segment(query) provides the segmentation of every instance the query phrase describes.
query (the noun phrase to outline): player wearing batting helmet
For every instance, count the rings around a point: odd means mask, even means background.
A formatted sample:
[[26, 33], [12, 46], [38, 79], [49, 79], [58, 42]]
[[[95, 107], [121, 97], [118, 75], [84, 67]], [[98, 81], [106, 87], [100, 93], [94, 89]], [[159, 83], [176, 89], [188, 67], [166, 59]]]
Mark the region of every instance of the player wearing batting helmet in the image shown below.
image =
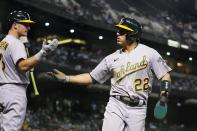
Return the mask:
[[20, 41], [20, 37], [27, 36], [27, 34], [30, 29], [30, 24], [35, 22], [30, 19], [30, 15], [26, 12], [22, 11], [12, 11], [8, 16], [8, 33], [4, 39], [0, 43], [0, 131], [19, 131], [21, 128], [25, 117], [26, 111], [27, 102], [26, 93], [26, 89], [29, 83], [29, 70], [39, 63], [42, 57], [46, 56], [49, 53], [57, 48], [58, 42], [57, 40], [53, 40], [47, 45], [44, 43], [41, 50], [38, 53], [31, 57], [27, 58], [27, 55], [24, 44]]
[[8, 22], [10, 26], [13, 22], [22, 23], [36, 23], [30, 19], [30, 15], [26, 12], [22, 11], [14, 11], [10, 13], [8, 17]]
[[[145, 122], [147, 107], [147, 103], [148, 97], [151, 91], [153, 82], [153, 74], [155, 74], [157, 78], [161, 80], [161, 83], [164, 81], [168, 83], [165, 88], [161, 87], [161, 95], [165, 94], [167, 97], [168, 93], [168, 89], [170, 88], [170, 73], [171, 69], [162, 58], [160, 54], [156, 50], [145, 45], [140, 43], [139, 42], [142, 32], [142, 28], [139, 22], [134, 19], [130, 18], [122, 18], [120, 22], [114, 26], [117, 27], [117, 43], [122, 46], [122, 48], [107, 56], [94, 68], [91, 72], [77, 75], [66, 75], [55, 68], [53, 72], [48, 73], [59, 81], [77, 84], [83, 84], [88, 85], [97, 82], [102, 84], [109, 79], [111, 79], [111, 86], [109, 102], [107, 104], [103, 122], [102, 131], [145, 131]], [[160, 85], [164, 87], [164, 84]]]
[[[127, 40], [132, 41], [136, 41], [138, 42], [141, 36], [142, 32], [142, 28], [141, 24], [134, 19], [130, 18], [122, 18], [120, 22], [119, 23], [115, 25], [119, 30], [120, 32], [118, 33], [125, 33], [126, 31], [126, 36]], [[121, 32], [122, 31], [124, 32]]]

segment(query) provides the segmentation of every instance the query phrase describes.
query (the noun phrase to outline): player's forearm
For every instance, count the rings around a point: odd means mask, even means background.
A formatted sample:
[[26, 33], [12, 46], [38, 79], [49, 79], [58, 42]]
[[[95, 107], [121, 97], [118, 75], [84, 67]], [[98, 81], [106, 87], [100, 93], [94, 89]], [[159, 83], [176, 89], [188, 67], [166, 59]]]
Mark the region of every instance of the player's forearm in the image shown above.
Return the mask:
[[161, 81], [166, 80], [171, 81], [171, 78], [169, 73], [167, 73], [162, 77]]
[[19, 60], [21, 61], [17, 63], [17, 66], [20, 71], [25, 72], [29, 70], [35, 66], [35, 65], [39, 63], [40, 60], [51, 52], [55, 50], [56, 49], [58, 45], [58, 41], [57, 39], [53, 39], [53, 40], [47, 43], [46, 41], [43, 42], [42, 49], [36, 54], [34, 56], [24, 60]]
[[68, 76], [69, 80], [68, 82], [70, 83], [82, 85], [88, 85], [93, 83], [93, 81], [89, 73], [83, 73], [85, 74], [81, 74], [73, 76]]
[[33, 56], [34, 57], [31, 57], [27, 59], [20, 60], [18, 63], [18, 68], [21, 72], [25, 72], [30, 70], [32, 68], [40, 62]]
[[164, 75], [161, 80], [160, 94], [160, 96], [164, 95], [168, 96], [171, 88], [171, 81], [170, 74], [168, 73]]

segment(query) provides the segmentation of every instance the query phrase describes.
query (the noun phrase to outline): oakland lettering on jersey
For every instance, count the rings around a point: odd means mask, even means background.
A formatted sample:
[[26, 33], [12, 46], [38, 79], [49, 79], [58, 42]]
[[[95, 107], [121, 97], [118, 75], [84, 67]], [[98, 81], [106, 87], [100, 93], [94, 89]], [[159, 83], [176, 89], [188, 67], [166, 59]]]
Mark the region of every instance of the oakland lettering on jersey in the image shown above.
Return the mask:
[[118, 71], [114, 71], [114, 77], [115, 81], [117, 81], [130, 74], [143, 69], [146, 68], [148, 63], [146, 59], [146, 56], [143, 56], [142, 60], [133, 64], [131, 62], [127, 62], [127, 63], [126, 65], [122, 65]]

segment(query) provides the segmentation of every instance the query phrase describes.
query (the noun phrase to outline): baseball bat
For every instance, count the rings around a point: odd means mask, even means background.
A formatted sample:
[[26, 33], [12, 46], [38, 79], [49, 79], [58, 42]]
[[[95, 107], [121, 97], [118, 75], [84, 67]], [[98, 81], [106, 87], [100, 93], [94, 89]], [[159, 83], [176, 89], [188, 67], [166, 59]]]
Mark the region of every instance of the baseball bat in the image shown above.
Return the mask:
[[[33, 67], [30, 71], [30, 75], [33, 86], [34, 94], [36, 96], [40, 95], [39, 94], [36, 83], [34, 75], [34, 71], [33, 73], [34, 69]], [[29, 51], [27, 47], [26, 50], [28, 57], [29, 55]]]

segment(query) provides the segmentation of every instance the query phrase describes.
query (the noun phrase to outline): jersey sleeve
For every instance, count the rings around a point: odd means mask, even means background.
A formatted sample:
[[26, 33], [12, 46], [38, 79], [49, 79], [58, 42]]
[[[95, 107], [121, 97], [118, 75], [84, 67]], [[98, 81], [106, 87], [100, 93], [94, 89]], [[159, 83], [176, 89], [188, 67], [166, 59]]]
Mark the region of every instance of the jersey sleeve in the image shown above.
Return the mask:
[[103, 83], [107, 80], [112, 76], [108, 66], [107, 60], [105, 57], [96, 67], [96, 68], [91, 71], [90, 74], [93, 79], [98, 82], [102, 84]]
[[17, 65], [15, 64], [19, 61], [18, 60], [22, 59], [26, 59], [27, 58], [27, 54], [25, 48], [25, 46], [21, 43], [16, 43], [11, 46], [10, 47], [10, 53], [15, 65]]
[[157, 51], [153, 51], [153, 53], [151, 57], [152, 58], [151, 61], [152, 68], [155, 74], [158, 79], [161, 79], [164, 75], [172, 70], [166, 63], [165, 61]]

